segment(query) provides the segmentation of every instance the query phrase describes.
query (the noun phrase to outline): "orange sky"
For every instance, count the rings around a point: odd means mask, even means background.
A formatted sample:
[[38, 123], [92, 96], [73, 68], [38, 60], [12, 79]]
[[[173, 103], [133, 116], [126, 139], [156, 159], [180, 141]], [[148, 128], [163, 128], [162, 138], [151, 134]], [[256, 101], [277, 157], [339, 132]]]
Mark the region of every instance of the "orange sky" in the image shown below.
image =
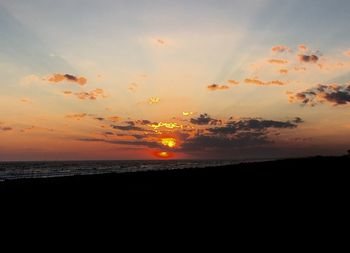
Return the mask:
[[[52, 2], [26, 4], [19, 0], [0, 4], [0, 81], [0, 160], [67, 160], [102, 159], [230, 159], [299, 156], [322, 154], [341, 154], [350, 148], [350, 36], [347, 32], [349, 17], [344, 11], [350, 4], [343, 1], [332, 5], [322, 0], [317, 6], [297, 0], [282, 6], [274, 0], [224, 1], [220, 4], [208, 1], [197, 3], [155, 1], [151, 3], [140, 0], [129, 3], [91, 1], [91, 5], [79, 6], [74, 2], [64, 0], [53, 9]], [[316, 7], [319, 17], [309, 17]], [[72, 19], [73, 9], [81, 10]], [[293, 13], [298, 13], [298, 21]]]

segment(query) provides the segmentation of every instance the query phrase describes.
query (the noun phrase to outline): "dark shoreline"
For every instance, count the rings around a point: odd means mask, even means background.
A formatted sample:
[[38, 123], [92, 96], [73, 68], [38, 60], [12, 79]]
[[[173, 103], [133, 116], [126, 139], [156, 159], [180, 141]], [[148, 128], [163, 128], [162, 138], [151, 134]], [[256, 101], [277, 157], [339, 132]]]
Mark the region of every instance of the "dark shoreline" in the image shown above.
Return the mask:
[[240, 193], [244, 195], [256, 193], [277, 195], [281, 192], [295, 194], [305, 191], [311, 193], [315, 188], [333, 191], [338, 187], [337, 182], [343, 181], [350, 164], [349, 156], [333, 157], [315, 157], [259, 162], [244, 163], [226, 166], [175, 170], [139, 172], [116, 174], [106, 174], [48, 178], [30, 179], [22, 179], [0, 182], [0, 193], [33, 196], [69, 196], [73, 195], [82, 196], [92, 196], [105, 195], [122, 196], [128, 194], [174, 195], [179, 194], [205, 194], [236, 195]]

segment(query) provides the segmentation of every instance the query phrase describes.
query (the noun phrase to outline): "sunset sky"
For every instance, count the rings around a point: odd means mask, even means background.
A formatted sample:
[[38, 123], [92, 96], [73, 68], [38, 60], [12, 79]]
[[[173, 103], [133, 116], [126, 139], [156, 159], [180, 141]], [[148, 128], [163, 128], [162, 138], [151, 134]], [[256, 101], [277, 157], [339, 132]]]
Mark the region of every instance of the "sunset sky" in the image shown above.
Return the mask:
[[350, 147], [350, 0], [319, 0], [315, 1], [287, 0], [180, 0], [176, 1], [116, 0], [0, 0], [0, 160], [151, 159], [201, 159], [222, 158], [227, 159], [288, 157], [329, 154], [344, 154]]

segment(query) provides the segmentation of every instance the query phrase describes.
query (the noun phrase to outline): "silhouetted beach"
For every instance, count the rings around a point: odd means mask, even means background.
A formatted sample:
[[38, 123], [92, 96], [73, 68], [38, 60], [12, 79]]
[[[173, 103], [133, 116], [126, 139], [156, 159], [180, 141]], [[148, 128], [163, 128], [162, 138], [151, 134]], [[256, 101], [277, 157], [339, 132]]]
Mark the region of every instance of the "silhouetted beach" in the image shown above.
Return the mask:
[[117, 198], [131, 195], [138, 196], [203, 196], [228, 196], [234, 199], [243, 199], [248, 198], [259, 199], [263, 198], [279, 200], [289, 198], [298, 198], [305, 201], [312, 201], [319, 198], [327, 198], [331, 194], [334, 199], [342, 195], [347, 184], [345, 175], [349, 168], [350, 159], [347, 155], [340, 157], [316, 157], [278, 160], [274, 161], [243, 163], [234, 165], [204, 168], [193, 168], [174, 170], [135, 172], [116, 174], [112, 173], [106, 174], [49, 178], [8, 180], [0, 183], [0, 190], [2, 194], [8, 195], [26, 196], [30, 198], [48, 197], [52, 199], [57, 197], [71, 199]]

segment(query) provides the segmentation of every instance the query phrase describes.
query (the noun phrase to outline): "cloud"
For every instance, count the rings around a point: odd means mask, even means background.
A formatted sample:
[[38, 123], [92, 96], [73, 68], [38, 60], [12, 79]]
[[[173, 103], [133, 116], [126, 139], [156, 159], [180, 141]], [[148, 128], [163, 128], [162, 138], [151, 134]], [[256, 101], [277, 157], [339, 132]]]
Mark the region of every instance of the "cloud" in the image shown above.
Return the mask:
[[299, 124], [303, 123], [303, 119], [297, 117], [288, 121], [281, 121], [251, 118], [247, 118], [238, 120], [233, 120], [231, 119], [222, 126], [218, 127], [211, 127], [206, 129], [206, 131], [199, 132], [190, 138], [186, 139], [181, 147], [181, 151], [186, 152], [214, 151], [218, 151], [221, 153], [230, 152], [230, 150], [244, 148], [248, 147], [265, 146], [274, 142], [270, 138], [270, 129], [274, 129], [274, 132], [279, 130], [281, 131], [285, 129], [293, 129], [297, 128]]
[[82, 86], [86, 84], [87, 83], [87, 79], [84, 77], [79, 77], [69, 74], [53, 74], [53, 75], [46, 78], [46, 80], [50, 82], [57, 83], [64, 81], [73, 82]]
[[329, 103], [333, 105], [345, 105], [350, 103], [350, 85], [340, 85], [336, 84], [324, 85], [320, 84], [313, 88], [308, 89], [304, 91], [296, 93], [295, 94], [290, 92], [287, 93], [290, 102], [300, 102], [305, 105], [314, 106], [321, 103]]
[[0, 131], [10, 131], [14, 129], [11, 127], [3, 126], [5, 127], [0, 127]]
[[144, 127], [137, 126], [137, 124], [141, 125], [145, 125], [151, 123], [150, 121], [146, 120], [140, 120], [138, 121], [127, 121], [123, 122], [127, 125], [111, 125], [111, 127], [118, 130], [127, 131], [147, 131], [149, 130], [142, 128]]
[[289, 70], [288, 72], [288, 69], [280, 69], [279, 72], [281, 74], [286, 74], [284, 75], [288, 74]]
[[270, 59], [269, 58], [268, 63], [275, 64], [287, 64], [288, 62], [288, 60], [282, 59]]
[[218, 134], [234, 134], [241, 131], [262, 131], [267, 129], [270, 128], [282, 129], [287, 128], [296, 128], [298, 123], [302, 123], [303, 121], [298, 117], [291, 121], [276, 121], [272, 120], [254, 119], [246, 119], [235, 121], [231, 121], [227, 122], [225, 126], [206, 129], [211, 133]]
[[156, 97], [152, 97], [148, 99], [148, 104], [153, 105], [154, 104], [158, 104], [160, 102], [160, 98]]
[[20, 102], [23, 103], [31, 103], [33, 102], [29, 99], [27, 98], [24, 98], [20, 99]]
[[80, 120], [86, 117], [88, 115], [85, 113], [81, 113], [79, 114], [70, 114], [65, 116], [65, 118], [76, 120]]
[[200, 116], [196, 118], [191, 118], [190, 121], [192, 124], [197, 125], [216, 125], [221, 124], [221, 120], [214, 119], [210, 117], [207, 113], [203, 113], [205, 114], [200, 114]]
[[309, 51], [309, 48], [304, 44], [302, 44], [298, 46], [299, 51], [305, 52]]
[[161, 39], [157, 38], [159, 39], [156, 39], [156, 41], [159, 45], [160, 44], [164, 45], [166, 43], [165, 40]]
[[194, 114], [193, 112], [182, 112], [182, 115], [185, 116], [190, 116]]
[[319, 59], [319, 57], [315, 55], [309, 55], [302, 54], [298, 55], [298, 57], [299, 61], [309, 63], [317, 63], [317, 62]]
[[266, 86], [273, 85], [282, 86], [286, 84], [285, 82], [279, 80], [275, 80], [267, 82], [261, 81], [263, 80], [255, 79], [250, 79], [248, 78], [243, 81], [247, 84], [252, 84], [260, 86]]
[[[93, 90], [88, 92], [77, 92], [73, 94], [79, 99], [84, 100], [88, 99], [91, 100], [95, 100], [99, 98], [106, 98], [107, 96], [104, 91], [104, 90], [100, 88], [97, 88]], [[63, 91], [64, 94], [68, 95], [72, 95], [73, 93], [70, 91]]]
[[130, 85], [129, 83], [128, 90], [130, 90], [130, 91], [135, 93], [138, 89], [138, 84], [134, 83], [131, 83]]
[[229, 86], [225, 85], [211, 84], [213, 85], [208, 85], [207, 87], [210, 91], [223, 90], [228, 90], [229, 88]]
[[107, 120], [113, 122], [117, 122], [121, 120], [121, 117], [117, 116], [111, 116], [107, 117]]
[[271, 48], [272, 52], [276, 53], [291, 52], [291, 49], [289, 47], [282, 45], [277, 45]]
[[240, 83], [238, 81], [234, 80], [228, 80], [228, 83], [231, 85], [237, 85]]

